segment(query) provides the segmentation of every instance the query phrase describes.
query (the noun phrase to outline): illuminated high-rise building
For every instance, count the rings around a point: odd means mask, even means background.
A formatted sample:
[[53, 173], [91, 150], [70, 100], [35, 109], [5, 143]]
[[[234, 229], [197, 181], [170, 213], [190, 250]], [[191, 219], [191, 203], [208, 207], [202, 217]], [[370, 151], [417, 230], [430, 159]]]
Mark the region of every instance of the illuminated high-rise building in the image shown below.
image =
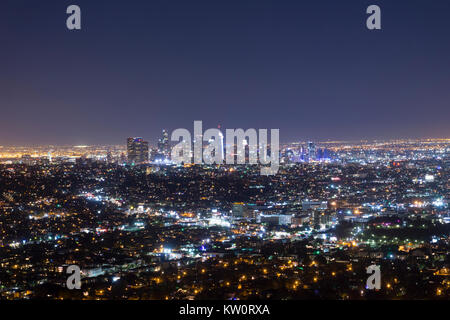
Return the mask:
[[128, 163], [133, 164], [139, 164], [148, 162], [149, 154], [149, 149], [148, 142], [143, 140], [143, 138], [139, 137], [131, 137], [127, 139], [127, 155]]
[[317, 160], [316, 145], [312, 142], [308, 142], [307, 146], [308, 150], [308, 159], [309, 161], [313, 161]]
[[163, 129], [162, 134], [162, 138], [159, 139], [158, 144], [158, 152], [168, 158], [170, 154], [170, 148], [169, 135], [167, 131]]

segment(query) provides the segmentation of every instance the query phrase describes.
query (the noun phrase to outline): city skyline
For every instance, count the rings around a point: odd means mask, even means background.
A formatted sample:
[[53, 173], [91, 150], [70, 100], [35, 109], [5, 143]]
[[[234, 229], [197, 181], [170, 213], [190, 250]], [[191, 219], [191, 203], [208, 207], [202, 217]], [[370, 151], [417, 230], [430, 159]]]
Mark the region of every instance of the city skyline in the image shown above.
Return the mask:
[[375, 1], [382, 9], [382, 29], [372, 31], [365, 28], [367, 1], [322, 2], [266, 1], [172, 1], [142, 1], [90, 2], [81, 0], [76, 2], [82, 10], [82, 30], [70, 31], [65, 27], [67, 1], [51, 1], [35, 4], [24, 1], [4, 1], [0, 6], [0, 37], [6, 45], [0, 54], [0, 105], [3, 109], [0, 124], [0, 145], [119, 144], [125, 136], [142, 136], [154, 144], [162, 129], [190, 128], [193, 120], [202, 120], [207, 127], [248, 128], [279, 128], [281, 142], [294, 141], [302, 137], [306, 140], [343, 140], [421, 138], [450, 138], [450, 129], [446, 121], [450, 115], [448, 86], [450, 82], [448, 75], [450, 46], [447, 40], [449, 30], [446, 14], [450, 9], [450, 3], [443, 1], [434, 1], [432, 6], [422, 1]]

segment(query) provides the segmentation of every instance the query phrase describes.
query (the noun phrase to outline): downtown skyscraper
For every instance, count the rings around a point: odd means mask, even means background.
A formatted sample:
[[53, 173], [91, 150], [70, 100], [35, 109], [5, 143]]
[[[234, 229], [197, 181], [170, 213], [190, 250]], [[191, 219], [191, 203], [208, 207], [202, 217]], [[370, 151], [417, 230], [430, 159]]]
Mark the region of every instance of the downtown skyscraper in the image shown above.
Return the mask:
[[148, 161], [149, 155], [149, 147], [148, 142], [143, 140], [143, 138], [139, 137], [131, 137], [127, 139], [127, 159], [129, 164], [136, 164], [145, 163]]

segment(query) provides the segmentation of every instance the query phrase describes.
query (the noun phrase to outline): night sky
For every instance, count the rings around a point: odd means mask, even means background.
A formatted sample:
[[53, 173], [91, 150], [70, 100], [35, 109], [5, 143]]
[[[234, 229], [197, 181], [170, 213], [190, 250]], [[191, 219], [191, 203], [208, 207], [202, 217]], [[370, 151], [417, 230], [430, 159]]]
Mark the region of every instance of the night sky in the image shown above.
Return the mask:
[[[308, 0], [121, 0], [117, 1], [83, 0], [42, 0], [38, 1], [0, 0], [0, 145], [27, 144], [124, 144], [127, 136], [141, 136], [154, 143], [163, 129], [188, 128], [192, 133], [194, 120], [203, 120], [204, 129], [219, 125], [223, 128], [280, 128], [280, 141], [407, 138], [450, 138], [450, 0], [370, 0]], [[80, 5], [82, 14], [82, 31], [69, 31], [66, 27], [66, 7], [71, 4]], [[366, 7], [372, 4], [380, 5], [382, 12], [382, 30], [371, 31], [366, 28]]]

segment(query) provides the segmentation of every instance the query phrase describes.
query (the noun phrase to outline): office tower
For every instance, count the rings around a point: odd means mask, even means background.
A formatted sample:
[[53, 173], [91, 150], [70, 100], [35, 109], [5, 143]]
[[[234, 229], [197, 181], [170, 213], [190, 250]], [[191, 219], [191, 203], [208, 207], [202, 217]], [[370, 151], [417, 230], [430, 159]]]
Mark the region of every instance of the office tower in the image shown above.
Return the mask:
[[322, 157], [323, 153], [321, 148], [318, 148], [316, 151], [316, 160], [318, 161], [322, 160]]
[[131, 164], [136, 164], [145, 163], [148, 161], [149, 153], [149, 149], [148, 142], [143, 140], [143, 138], [139, 137], [133, 137], [127, 139], [127, 151], [128, 163]]
[[329, 160], [330, 158], [330, 152], [327, 148], [323, 148], [325, 149], [322, 149], [322, 160]]
[[31, 165], [33, 162], [33, 157], [32, 159], [31, 155], [25, 154], [26, 155], [22, 155], [21, 160], [22, 163], [27, 165]]
[[305, 148], [304, 146], [300, 146], [298, 151], [299, 155], [299, 161], [305, 161], [307, 160]]
[[312, 142], [308, 142], [308, 146], [307, 144], [308, 150], [308, 160], [311, 161], [315, 161], [317, 157], [316, 152], [316, 145]]
[[163, 129], [162, 134], [162, 138], [159, 139], [158, 144], [158, 153], [162, 154], [166, 157], [169, 157], [170, 153], [170, 149], [169, 136], [167, 131]]

